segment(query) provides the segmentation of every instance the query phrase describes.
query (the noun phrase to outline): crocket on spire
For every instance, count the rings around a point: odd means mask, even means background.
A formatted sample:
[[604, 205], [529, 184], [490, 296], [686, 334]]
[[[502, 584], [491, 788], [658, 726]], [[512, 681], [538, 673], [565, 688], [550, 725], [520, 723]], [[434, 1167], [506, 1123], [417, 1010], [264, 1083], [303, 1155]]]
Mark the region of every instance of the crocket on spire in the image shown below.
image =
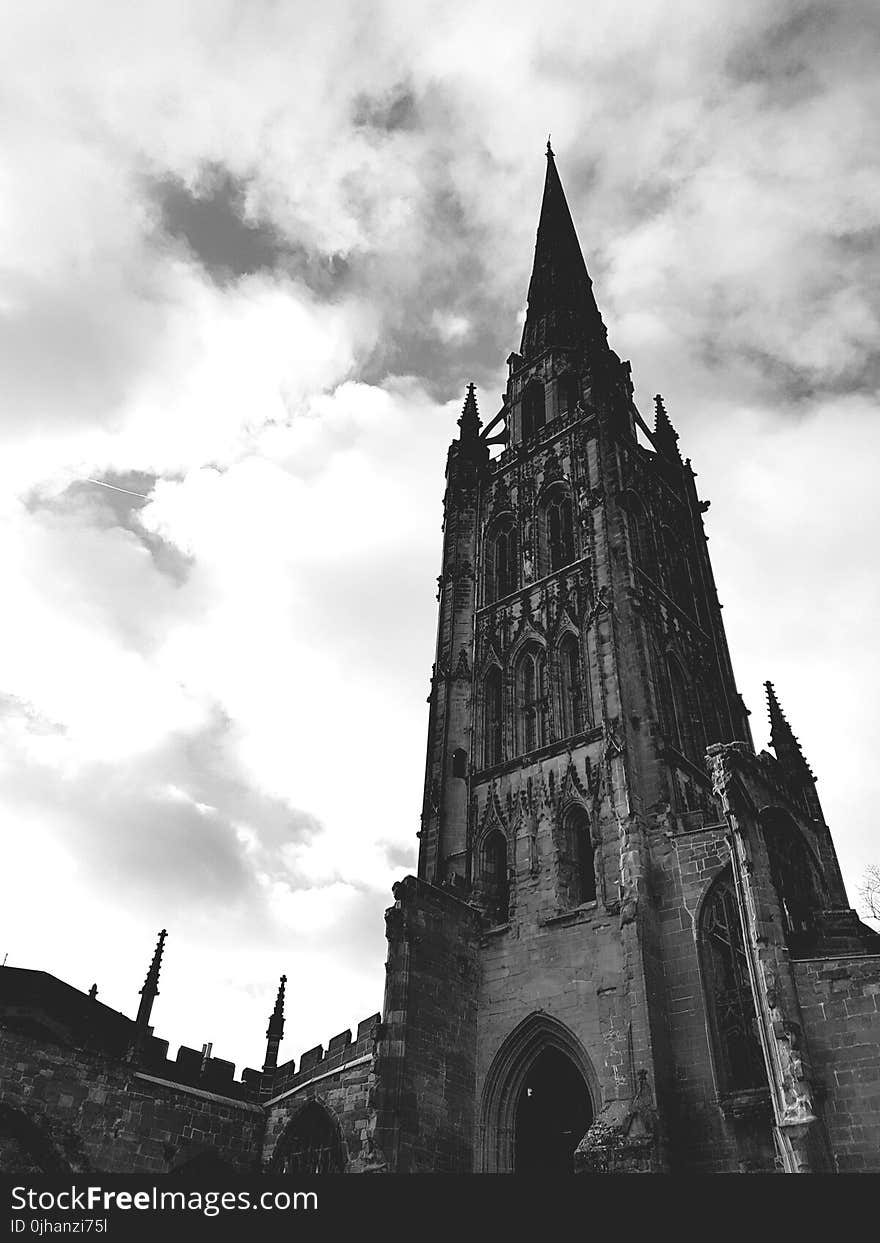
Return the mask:
[[555, 158], [548, 138], [546, 155], [547, 167], [537, 235], [533, 267], [528, 294], [528, 305], [520, 352], [526, 361], [551, 346], [578, 346], [597, 339], [604, 344], [606, 339], [605, 329], [592, 292], [592, 286], [555, 162]]

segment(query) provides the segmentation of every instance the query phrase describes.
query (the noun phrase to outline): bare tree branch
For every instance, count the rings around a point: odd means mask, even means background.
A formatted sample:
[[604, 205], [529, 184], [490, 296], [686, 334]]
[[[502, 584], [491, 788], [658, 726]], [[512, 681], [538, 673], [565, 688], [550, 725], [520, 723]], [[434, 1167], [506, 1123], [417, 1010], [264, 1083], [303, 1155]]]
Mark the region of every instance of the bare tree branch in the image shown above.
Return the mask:
[[862, 902], [865, 915], [871, 920], [880, 921], [880, 864], [869, 864], [866, 868], [858, 888], [858, 892]]

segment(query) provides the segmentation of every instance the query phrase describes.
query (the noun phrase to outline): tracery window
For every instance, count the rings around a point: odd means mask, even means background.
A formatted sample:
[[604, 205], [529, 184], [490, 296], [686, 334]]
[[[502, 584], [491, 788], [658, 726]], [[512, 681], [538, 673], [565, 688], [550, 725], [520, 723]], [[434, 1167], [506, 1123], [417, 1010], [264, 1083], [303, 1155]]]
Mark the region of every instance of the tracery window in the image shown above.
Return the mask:
[[502, 758], [503, 692], [502, 673], [496, 664], [487, 674], [484, 684], [484, 766], [490, 767], [501, 762]]
[[535, 435], [537, 431], [545, 425], [545, 397], [544, 384], [534, 378], [525, 388], [522, 401], [522, 440], [526, 441]]
[[762, 818], [771, 871], [771, 876], [779, 898], [787, 935], [796, 935], [810, 931], [812, 913], [824, 905], [822, 893], [823, 887], [816, 865], [799, 829], [781, 812], [768, 811]]
[[682, 755], [699, 768], [704, 766], [705, 738], [701, 717], [693, 711], [691, 690], [676, 657], [669, 656], [668, 669], [672, 704], [671, 735], [673, 743]]
[[693, 616], [694, 610], [694, 594], [690, 571], [681, 541], [667, 525], [662, 530], [663, 544], [666, 561], [666, 575], [668, 592], [681, 609]]
[[559, 651], [560, 669], [561, 711], [562, 737], [569, 737], [585, 728], [584, 696], [581, 680], [580, 660], [577, 639], [570, 633], [562, 639]]
[[756, 1028], [756, 1013], [732, 875], [729, 866], [715, 882], [704, 904], [700, 922], [700, 954], [720, 1088], [725, 1091], [736, 1091], [765, 1086], [767, 1081], [762, 1052]]
[[573, 506], [570, 492], [564, 483], [556, 483], [545, 494], [539, 507], [539, 574], [543, 576], [571, 564], [575, 558], [575, 548]]
[[509, 915], [509, 882], [506, 838], [500, 829], [493, 829], [484, 840], [482, 851], [481, 868], [481, 886], [489, 917], [499, 924], [505, 922]]
[[630, 562], [653, 579], [656, 575], [654, 541], [645, 506], [636, 493], [629, 491], [621, 496], [621, 503], [626, 519], [626, 524], [629, 537]]
[[516, 589], [518, 582], [518, 562], [515, 520], [510, 515], [489, 539], [488, 543], [487, 588], [487, 602], [491, 602], [507, 595]]
[[517, 753], [522, 754], [546, 744], [546, 662], [544, 650], [536, 645], [525, 649], [517, 662], [515, 683], [516, 687]]
[[557, 389], [558, 409], [560, 414], [574, 410], [580, 395], [578, 379], [572, 372], [564, 372], [557, 381]]

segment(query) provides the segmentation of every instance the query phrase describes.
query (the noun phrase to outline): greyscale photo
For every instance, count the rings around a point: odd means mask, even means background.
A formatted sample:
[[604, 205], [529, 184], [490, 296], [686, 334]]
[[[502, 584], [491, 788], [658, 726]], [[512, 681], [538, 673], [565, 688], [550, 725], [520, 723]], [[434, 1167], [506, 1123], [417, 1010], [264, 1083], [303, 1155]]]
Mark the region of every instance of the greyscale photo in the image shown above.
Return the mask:
[[[245, 1197], [235, 1208], [286, 1209], [316, 1175], [880, 1174], [880, 842], [876, 828], [880, 238], [880, 9], [868, 2], [637, 0], [566, 3], [154, 0], [149, 4], [9, 5], [0, 55], [0, 548], [5, 591], [0, 617], [0, 1174], [24, 1188], [147, 1174], [153, 1229], [166, 1229], [160, 1192], [193, 1184]], [[54, 1207], [112, 1236], [114, 1205], [96, 1195]], [[14, 1199], [12, 1233], [38, 1233], [42, 1202]], [[258, 1204], [257, 1179], [289, 1202]], [[388, 1206], [406, 1180], [381, 1179]]]

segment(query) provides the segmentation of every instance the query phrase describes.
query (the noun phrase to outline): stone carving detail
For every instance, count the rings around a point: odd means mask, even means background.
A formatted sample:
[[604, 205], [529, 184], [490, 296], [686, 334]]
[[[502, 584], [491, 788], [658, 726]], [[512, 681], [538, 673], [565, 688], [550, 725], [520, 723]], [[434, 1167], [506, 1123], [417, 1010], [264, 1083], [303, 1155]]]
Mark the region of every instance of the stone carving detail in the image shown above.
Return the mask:
[[563, 479], [564, 475], [563, 468], [555, 448], [551, 448], [545, 461], [543, 474], [542, 487], [545, 488], [552, 483]]
[[466, 652], [463, 646], [460, 650], [458, 660], [454, 671], [452, 675], [453, 680], [471, 681], [471, 671]]

